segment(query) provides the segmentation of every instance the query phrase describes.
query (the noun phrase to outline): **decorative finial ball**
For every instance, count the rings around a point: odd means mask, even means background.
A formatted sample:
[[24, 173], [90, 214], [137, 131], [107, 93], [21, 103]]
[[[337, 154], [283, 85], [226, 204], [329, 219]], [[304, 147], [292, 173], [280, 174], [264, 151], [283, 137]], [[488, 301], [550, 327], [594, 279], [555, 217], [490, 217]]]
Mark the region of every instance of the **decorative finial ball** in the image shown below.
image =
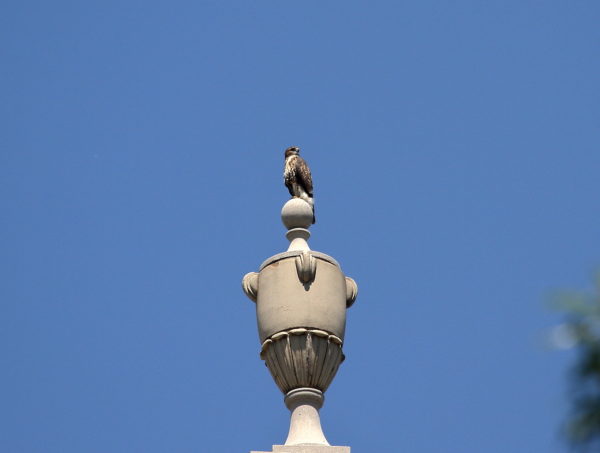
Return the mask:
[[283, 223], [288, 229], [299, 228], [307, 228], [312, 225], [313, 213], [309, 204], [300, 198], [293, 198], [286, 202], [281, 211], [281, 216]]

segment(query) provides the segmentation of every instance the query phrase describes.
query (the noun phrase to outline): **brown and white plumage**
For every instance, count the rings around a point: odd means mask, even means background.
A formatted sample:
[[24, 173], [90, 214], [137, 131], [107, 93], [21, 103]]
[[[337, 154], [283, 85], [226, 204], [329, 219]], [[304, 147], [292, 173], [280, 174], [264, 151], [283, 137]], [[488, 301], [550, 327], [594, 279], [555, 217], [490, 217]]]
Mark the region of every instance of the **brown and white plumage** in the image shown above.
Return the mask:
[[312, 223], [315, 224], [313, 192], [313, 187], [311, 173], [309, 168], [305, 161], [299, 155], [300, 148], [296, 147], [291, 147], [285, 150], [284, 182], [291, 196], [300, 198], [308, 203], [311, 207], [313, 214], [313, 218]]

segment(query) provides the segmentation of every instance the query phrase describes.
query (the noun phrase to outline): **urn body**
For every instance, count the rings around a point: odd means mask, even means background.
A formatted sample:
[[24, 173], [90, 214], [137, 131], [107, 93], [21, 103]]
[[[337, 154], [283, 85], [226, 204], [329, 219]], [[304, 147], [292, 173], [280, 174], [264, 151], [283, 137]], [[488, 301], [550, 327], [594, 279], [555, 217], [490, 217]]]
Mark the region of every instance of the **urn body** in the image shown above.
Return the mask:
[[259, 336], [261, 343], [276, 333], [300, 327], [321, 330], [333, 335], [343, 341], [345, 332], [346, 312], [346, 279], [336, 261], [326, 254], [312, 252], [288, 252], [276, 255], [265, 261], [261, 267], [258, 279], [258, 289], [256, 310]]

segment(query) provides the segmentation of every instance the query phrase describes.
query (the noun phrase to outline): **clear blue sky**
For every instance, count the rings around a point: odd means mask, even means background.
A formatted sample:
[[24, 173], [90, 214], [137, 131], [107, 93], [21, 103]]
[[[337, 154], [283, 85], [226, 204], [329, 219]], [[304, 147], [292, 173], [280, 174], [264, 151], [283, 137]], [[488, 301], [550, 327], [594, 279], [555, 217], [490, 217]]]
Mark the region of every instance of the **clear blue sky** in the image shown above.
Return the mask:
[[354, 453], [558, 453], [566, 450], [558, 431], [567, 414], [567, 371], [573, 355], [546, 347], [544, 333], [562, 320], [545, 302], [556, 288], [586, 288], [600, 264], [598, 186], [600, 162], [600, 4], [596, 1], [519, 1], [309, 2], [126, 1], [112, 2], [4, 2], [0, 8], [0, 185], [0, 300], [0, 451], [7, 453], [248, 452], [285, 441], [289, 414], [260, 357], [253, 304], [240, 291], [241, 277], [287, 246], [278, 211], [288, 195], [282, 183], [283, 149], [297, 145], [313, 169], [317, 215], [310, 246], [335, 257], [360, 286], [359, 298], [349, 312], [344, 364], [328, 393], [322, 415], [325, 432], [332, 444], [351, 445]]

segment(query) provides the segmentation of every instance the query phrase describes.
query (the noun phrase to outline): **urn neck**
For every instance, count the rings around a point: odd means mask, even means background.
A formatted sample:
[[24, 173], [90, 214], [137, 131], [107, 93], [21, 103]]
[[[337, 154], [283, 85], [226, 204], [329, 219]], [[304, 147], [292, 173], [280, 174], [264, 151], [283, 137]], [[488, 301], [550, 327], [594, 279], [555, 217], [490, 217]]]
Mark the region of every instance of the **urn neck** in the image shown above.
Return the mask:
[[288, 248], [288, 251], [306, 251], [310, 250], [307, 240], [309, 239], [310, 235], [310, 230], [303, 228], [294, 228], [289, 230], [286, 234], [287, 239], [291, 242]]

